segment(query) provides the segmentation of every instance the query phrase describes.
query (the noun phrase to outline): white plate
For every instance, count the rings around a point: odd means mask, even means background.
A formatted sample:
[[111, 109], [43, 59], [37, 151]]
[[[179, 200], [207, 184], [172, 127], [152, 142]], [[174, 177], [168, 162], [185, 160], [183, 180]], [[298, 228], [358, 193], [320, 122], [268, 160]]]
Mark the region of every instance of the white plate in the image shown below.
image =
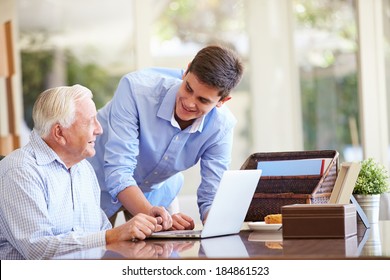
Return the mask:
[[281, 228], [282, 224], [267, 224], [263, 221], [259, 221], [261, 222], [248, 222], [248, 227], [252, 230], [258, 230], [273, 231], [278, 230]]

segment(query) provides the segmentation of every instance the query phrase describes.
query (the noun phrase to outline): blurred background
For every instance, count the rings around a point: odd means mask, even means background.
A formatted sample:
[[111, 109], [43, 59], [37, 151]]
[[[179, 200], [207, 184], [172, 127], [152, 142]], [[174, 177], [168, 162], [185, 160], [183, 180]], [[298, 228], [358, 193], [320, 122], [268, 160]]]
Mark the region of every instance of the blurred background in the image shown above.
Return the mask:
[[[372, 157], [389, 167], [389, 133], [390, 31], [390, 0], [110, 0], [0, 0], [0, 154], [6, 154], [26, 143], [32, 124], [31, 114], [32, 106], [38, 94], [49, 87], [79, 83], [91, 89], [98, 109], [112, 97], [121, 76], [131, 71], [152, 66], [185, 68], [199, 49], [209, 44], [222, 43], [236, 50], [244, 61], [246, 70], [242, 81], [232, 94], [232, 100], [227, 103], [237, 118], [231, 169], [239, 169], [249, 155], [256, 152], [331, 149], [340, 152], [340, 162]], [[194, 196], [199, 182], [198, 166], [185, 172], [185, 186], [181, 193], [181, 205], [197, 212]]]

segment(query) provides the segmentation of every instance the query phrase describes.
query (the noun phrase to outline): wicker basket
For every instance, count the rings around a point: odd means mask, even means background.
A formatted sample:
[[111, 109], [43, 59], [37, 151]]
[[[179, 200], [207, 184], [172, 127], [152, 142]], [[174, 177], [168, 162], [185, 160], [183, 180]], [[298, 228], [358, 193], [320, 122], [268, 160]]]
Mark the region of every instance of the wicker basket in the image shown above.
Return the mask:
[[323, 204], [328, 203], [334, 185], [338, 174], [339, 166], [339, 153], [334, 150], [320, 150], [316, 151], [302, 151], [280, 152], [257, 153], [250, 155], [240, 169], [256, 169], [258, 161], [291, 160], [325, 158], [330, 158], [331, 162], [324, 172], [322, 176], [318, 175], [298, 176], [261, 176], [252, 201], [245, 219], [245, 221], [262, 221], [266, 215], [271, 214], [281, 213], [281, 207], [285, 205], [296, 204]]

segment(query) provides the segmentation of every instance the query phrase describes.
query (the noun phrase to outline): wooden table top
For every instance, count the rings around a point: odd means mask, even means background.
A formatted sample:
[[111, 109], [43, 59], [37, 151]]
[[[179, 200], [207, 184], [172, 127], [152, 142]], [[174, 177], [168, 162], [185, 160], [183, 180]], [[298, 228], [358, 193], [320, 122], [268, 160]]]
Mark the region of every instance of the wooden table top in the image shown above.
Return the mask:
[[281, 231], [248, 230], [245, 224], [240, 234], [202, 239], [148, 239], [144, 241], [130, 242], [122, 242], [106, 247], [95, 248], [88, 250], [69, 252], [55, 258], [62, 259], [176, 259], [207, 259], [211, 258], [246, 259], [347, 259], [351, 258], [376, 259], [390, 259], [390, 221], [381, 221], [367, 229], [362, 224], [358, 223], [358, 234], [345, 239], [283, 239]]

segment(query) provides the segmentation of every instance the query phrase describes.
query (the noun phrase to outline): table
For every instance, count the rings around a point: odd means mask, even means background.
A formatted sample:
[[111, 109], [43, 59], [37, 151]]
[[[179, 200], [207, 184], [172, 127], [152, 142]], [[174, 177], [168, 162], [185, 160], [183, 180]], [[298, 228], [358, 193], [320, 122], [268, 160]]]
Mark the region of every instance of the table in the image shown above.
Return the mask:
[[54, 257], [58, 259], [206, 259], [213, 258], [222, 259], [226, 258], [235, 259], [247, 258], [256, 259], [352, 259], [360, 258], [367, 259], [390, 259], [390, 221], [381, 221], [367, 229], [362, 224], [358, 223], [358, 234], [345, 239], [288, 239], [283, 240], [281, 231], [250, 231], [245, 224], [239, 234], [226, 236], [203, 239], [148, 239], [144, 241], [132, 242], [120, 242], [107, 247], [102, 247], [85, 250], [78, 250]]

